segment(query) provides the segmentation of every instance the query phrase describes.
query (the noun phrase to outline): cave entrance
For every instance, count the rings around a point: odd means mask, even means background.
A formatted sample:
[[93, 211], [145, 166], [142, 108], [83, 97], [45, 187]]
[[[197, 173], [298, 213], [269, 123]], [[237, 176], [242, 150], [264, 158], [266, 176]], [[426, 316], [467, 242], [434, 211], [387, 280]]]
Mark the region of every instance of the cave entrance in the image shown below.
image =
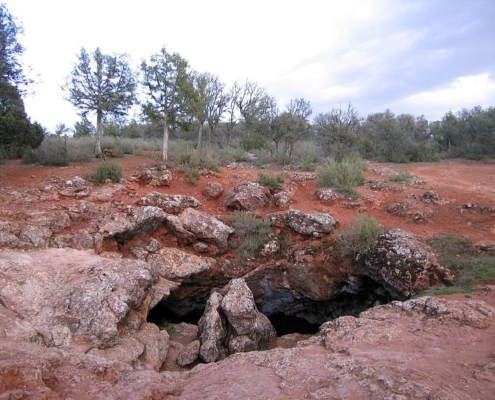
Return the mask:
[[147, 322], [152, 323], [163, 329], [170, 323], [177, 324], [183, 322], [191, 324], [197, 325], [202, 314], [203, 310], [196, 309], [186, 314], [182, 315], [179, 314], [170, 309], [165, 302], [159, 302], [155, 307], [151, 309], [149, 313], [147, 318]]
[[288, 334], [296, 333], [305, 334], [316, 334], [319, 329], [320, 324], [315, 324], [309, 323], [306, 319], [302, 318], [292, 315], [286, 315], [279, 313], [280, 314], [275, 314], [268, 317], [270, 321], [275, 329], [278, 337]]

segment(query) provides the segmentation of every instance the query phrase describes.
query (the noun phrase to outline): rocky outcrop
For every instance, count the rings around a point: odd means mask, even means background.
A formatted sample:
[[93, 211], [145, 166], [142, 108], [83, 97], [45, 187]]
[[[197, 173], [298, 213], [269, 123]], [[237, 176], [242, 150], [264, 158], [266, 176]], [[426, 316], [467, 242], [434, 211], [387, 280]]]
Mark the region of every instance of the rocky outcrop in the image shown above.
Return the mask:
[[204, 362], [214, 362], [228, 354], [251, 351], [260, 350], [265, 346], [276, 336], [276, 332], [267, 317], [257, 310], [252, 293], [243, 279], [233, 279], [225, 289], [226, 293], [224, 297], [219, 292], [213, 292], [209, 299], [204, 313], [198, 325], [201, 345], [200, 350], [200, 355]]
[[383, 286], [393, 298], [403, 300], [434, 286], [451, 283], [453, 278], [449, 270], [439, 265], [428, 246], [420, 242], [412, 235], [399, 229], [392, 229], [379, 236], [377, 244], [366, 252], [358, 256], [357, 261], [360, 267], [359, 273], [372, 279]]
[[111, 260], [71, 249], [46, 249], [29, 252], [3, 250], [0, 255], [0, 387], [1, 398], [168, 398], [197, 399], [200, 392], [202, 398], [358, 398], [428, 398], [491, 399], [493, 395], [495, 338], [495, 309], [480, 300], [450, 301], [429, 296], [404, 302], [397, 301], [367, 310], [358, 317], [345, 316], [323, 324], [318, 334], [298, 343], [296, 347], [237, 353], [228, 357], [229, 344], [247, 344], [248, 351], [259, 331], [252, 297], [242, 280], [234, 280], [223, 290], [213, 292], [201, 321], [201, 339], [197, 342], [195, 330], [188, 327], [189, 342], [182, 346], [176, 361], [177, 366], [194, 365], [198, 358], [219, 362], [201, 365], [184, 372], [163, 371], [164, 362], [170, 343], [167, 333], [145, 321], [147, 312], [157, 300], [169, 296], [157, 287], [162, 279], [152, 266], [140, 261]]
[[225, 204], [227, 208], [238, 210], [252, 211], [259, 208], [266, 207], [270, 204], [271, 195], [269, 189], [257, 183], [251, 182], [240, 186], [234, 189], [232, 194], [225, 199]]
[[4, 306], [14, 311], [38, 331], [47, 346], [66, 346], [77, 343], [103, 348], [115, 345], [123, 329], [137, 330], [145, 321], [152, 292], [152, 286], [156, 278], [146, 263], [129, 260], [105, 260], [91, 254], [70, 249], [49, 249], [42, 252], [18, 253], [3, 251], [0, 260], [0, 294]]
[[162, 209], [169, 214], [179, 214], [187, 208], [196, 208], [202, 205], [200, 201], [195, 198], [191, 196], [182, 195], [174, 194], [164, 194], [156, 192], [151, 192], [146, 196], [138, 200], [137, 204], [143, 206], [149, 206], [158, 207]]
[[306, 214], [298, 210], [292, 209], [285, 214], [284, 219], [286, 226], [303, 235], [311, 236], [317, 236], [321, 234], [330, 234], [338, 223], [339, 222], [328, 213], [312, 213]]

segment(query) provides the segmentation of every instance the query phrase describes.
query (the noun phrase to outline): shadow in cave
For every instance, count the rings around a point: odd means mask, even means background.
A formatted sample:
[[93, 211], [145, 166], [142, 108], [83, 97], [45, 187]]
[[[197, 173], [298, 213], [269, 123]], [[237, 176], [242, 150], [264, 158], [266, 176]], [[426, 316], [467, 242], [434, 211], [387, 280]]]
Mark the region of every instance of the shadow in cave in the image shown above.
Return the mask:
[[[341, 294], [329, 300], [319, 301], [314, 301], [307, 298], [301, 299], [295, 304], [292, 298], [291, 303], [286, 303], [285, 307], [272, 314], [266, 314], [273, 326], [277, 332], [277, 337], [293, 333], [308, 334], [316, 334], [323, 323], [342, 316], [357, 316], [362, 312], [376, 305], [389, 303], [392, 299], [390, 295], [382, 286], [371, 279], [365, 277], [360, 280], [359, 285], [349, 286], [343, 286]], [[185, 310], [173, 302], [169, 303], [162, 301], [155, 306], [148, 314], [147, 321], [155, 324], [161, 329], [165, 329], [169, 323], [176, 324], [183, 322], [197, 325], [203, 313], [205, 304], [198, 300], [192, 311], [180, 315], [172, 309], [178, 311]]]
[[159, 302], [155, 307], [151, 309], [149, 313], [147, 318], [147, 322], [152, 323], [162, 328], [164, 327], [169, 323], [177, 324], [183, 322], [191, 324], [197, 325], [201, 316], [203, 312], [202, 310], [194, 310], [191, 312], [184, 315], [180, 315], [171, 310], [166, 304], [165, 302]]

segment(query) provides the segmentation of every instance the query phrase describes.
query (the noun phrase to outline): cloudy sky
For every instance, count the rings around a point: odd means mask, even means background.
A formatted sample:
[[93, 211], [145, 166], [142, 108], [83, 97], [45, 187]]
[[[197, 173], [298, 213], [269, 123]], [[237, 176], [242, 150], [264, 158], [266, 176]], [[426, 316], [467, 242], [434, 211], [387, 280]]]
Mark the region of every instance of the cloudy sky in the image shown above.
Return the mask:
[[196, 71], [214, 73], [229, 85], [236, 81], [254, 80], [277, 99], [281, 110], [293, 98], [304, 98], [312, 103], [314, 115], [352, 103], [362, 116], [390, 109], [396, 114], [407, 113], [433, 120], [440, 119], [450, 109], [454, 111], [479, 105], [486, 107], [495, 105], [495, 0], [252, 0], [245, 2], [226, 0], [144, 0], [128, 2], [108, 0], [3, 0], [9, 10], [24, 27], [24, 34], [20, 39], [26, 49], [23, 60], [41, 78], [34, 95], [25, 98], [27, 114], [50, 130], [61, 121], [70, 126], [79, 119], [75, 109], [66, 101], [60, 88], [77, 60], [77, 55], [82, 47], [91, 52], [98, 46], [105, 53], [128, 53], [136, 66], [164, 46], [171, 52], [179, 52]]

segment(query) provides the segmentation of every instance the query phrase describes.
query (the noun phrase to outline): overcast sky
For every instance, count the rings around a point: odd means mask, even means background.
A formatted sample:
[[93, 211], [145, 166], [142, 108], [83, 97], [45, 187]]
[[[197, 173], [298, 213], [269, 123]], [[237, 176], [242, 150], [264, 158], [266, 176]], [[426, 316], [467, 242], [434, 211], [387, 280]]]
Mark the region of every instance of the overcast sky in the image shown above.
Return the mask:
[[72, 126], [79, 118], [75, 109], [66, 101], [60, 88], [77, 60], [77, 55], [82, 47], [90, 52], [99, 46], [104, 53], [128, 53], [136, 66], [166, 45], [168, 52], [179, 52], [198, 72], [212, 72], [230, 86], [234, 81], [254, 80], [276, 98], [281, 109], [293, 98], [306, 98], [313, 107], [313, 116], [352, 103], [361, 116], [390, 109], [396, 114], [407, 113], [433, 120], [440, 119], [450, 109], [454, 111], [479, 105], [484, 107], [495, 106], [495, 0], [339, 0], [252, 0], [245, 2], [226, 0], [148, 0], [133, 1], [92, 0], [3, 0], [9, 10], [25, 28], [20, 40], [26, 49], [23, 60], [41, 78], [34, 95], [25, 99], [26, 111], [33, 121], [38, 121], [50, 131], [60, 122]]

